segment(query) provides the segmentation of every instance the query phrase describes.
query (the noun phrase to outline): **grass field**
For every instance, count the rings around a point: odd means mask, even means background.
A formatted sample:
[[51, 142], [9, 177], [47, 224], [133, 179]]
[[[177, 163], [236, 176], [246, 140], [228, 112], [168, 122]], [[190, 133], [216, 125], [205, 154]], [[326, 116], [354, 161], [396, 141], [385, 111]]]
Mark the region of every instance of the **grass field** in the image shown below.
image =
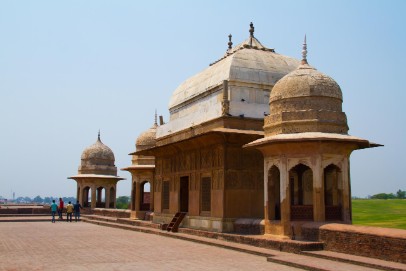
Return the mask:
[[406, 229], [406, 201], [405, 199], [371, 200], [352, 200], [353, 220], [353, 224], [391, 228]]

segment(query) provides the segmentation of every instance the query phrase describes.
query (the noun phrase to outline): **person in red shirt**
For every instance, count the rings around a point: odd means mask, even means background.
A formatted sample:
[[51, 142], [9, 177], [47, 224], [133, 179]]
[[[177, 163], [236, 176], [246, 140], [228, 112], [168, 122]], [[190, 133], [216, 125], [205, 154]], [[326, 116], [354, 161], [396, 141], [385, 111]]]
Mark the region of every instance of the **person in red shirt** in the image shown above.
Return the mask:
[[62, 214], [63, 212], [64, 207], [64, 203], [62, 199], [63, 198], [59, 198], [59, 202], [58, 211], [59, 219], [62, 220], [63, 220]]

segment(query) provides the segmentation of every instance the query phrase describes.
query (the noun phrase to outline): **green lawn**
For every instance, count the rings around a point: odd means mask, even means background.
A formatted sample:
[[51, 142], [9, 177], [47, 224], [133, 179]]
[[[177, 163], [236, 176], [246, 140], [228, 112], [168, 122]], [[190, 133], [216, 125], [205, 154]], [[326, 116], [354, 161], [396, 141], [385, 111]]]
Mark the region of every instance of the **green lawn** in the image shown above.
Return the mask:
[[396, 199], [380, 200], [376, 199], [366, 200], [360, 200], [352, 200], [353, 220], [353, 224], [359, 225], [363, 225], [381, 227], [391, 228], [406, 229], [406, 199]]

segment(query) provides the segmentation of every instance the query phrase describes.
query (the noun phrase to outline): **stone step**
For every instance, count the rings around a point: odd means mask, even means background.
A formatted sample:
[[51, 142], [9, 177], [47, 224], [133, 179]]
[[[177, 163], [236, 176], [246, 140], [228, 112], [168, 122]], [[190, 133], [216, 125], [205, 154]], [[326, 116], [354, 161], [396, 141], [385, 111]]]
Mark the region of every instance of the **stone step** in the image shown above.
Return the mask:
[[137, 220], [126, 218], [118, 218], [117, 221], [118, 223], [130, 225], [135, 226], [151, 228], [160, 229], [160, 224], [153, 223], [150, 221], [141, 220]]
[[406, 271], [406, 264], [399, 263], [395, 262], [391, 262], [378, 259], [370, 258], [366, 257], [347, 254], [337, 252], [329, 251], [303, 251], [302, 253], [303, 255], [326, 259], [340, 262], [344, 262], [363, 266], [370, 267], [382, 270], [393, 271]]
[[89, 219], [84, 222], [96, 224], [101, 226], [105, 226], [141, 232], [162, 235], [160, 236], [175, 238], [223, 248], [266, 257], [268, 261], [286, 265], [305, 270], [324, 271], [346, 271], [350, 270], [355, 271], [365, 271], [380, 270], [378, 269], [347, 263], [336, 262], [336, 261], [298, 254], [289, 253], [271, 249], [244, 244], [231, 242], [229, 241], [191, 235], [179, 232], [175, 233], [163, 231], [157, 229], [134, 226], [111, 222], [93, 220]]
[[[179, 233], [189, 234], [190, 235], [208, 238], [224, 240], [229, 242], [240, 243], [253, 246], [266, 248], [289, 252], [299, 253], [304, 250], [309, 251], [323, 250], [323, 242], [303, 241], [283, 239], [261, 235], [246, 235], [223, 233], [212, 232], [187, 228], [178, 228]], [[159, 229], [160, 225], [149, 221], [137, 220], [121, 218], [117, 218], [94, 215], [87, 215], [82, 218], [87, 219], [109, 222], [118, 223], [140, 227], [145, 227]]]

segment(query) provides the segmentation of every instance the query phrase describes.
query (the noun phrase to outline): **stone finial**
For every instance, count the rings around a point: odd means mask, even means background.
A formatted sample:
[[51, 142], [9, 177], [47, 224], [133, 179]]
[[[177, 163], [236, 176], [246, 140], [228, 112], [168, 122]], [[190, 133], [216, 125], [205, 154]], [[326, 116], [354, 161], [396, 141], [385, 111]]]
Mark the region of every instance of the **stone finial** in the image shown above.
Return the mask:
[[155, 114], [154, 121], [154, 125], [157, 126], [157, 111], [155, 108]]
[[254, 27], [252, 21], [250, 24], [250, 28], [249, 33], [250, 31], [250, 37], [254, 37]]
[[232, 40], [232, 36], [230, 33], [228, 36], [229, 40], [228, 45], [228, 50], [231, 50], [232, 48], [233, 42], [232, 44], [231, 38]]
[[100, 142], [100, 130], [99, 128], [98, 135], [98, 139]]
[[305, 34], [304, 40], [302, 54], [302, 59], [301, 63], [304, 64], [308, 64], [307, 59], [307, 47], [306, 36]]

